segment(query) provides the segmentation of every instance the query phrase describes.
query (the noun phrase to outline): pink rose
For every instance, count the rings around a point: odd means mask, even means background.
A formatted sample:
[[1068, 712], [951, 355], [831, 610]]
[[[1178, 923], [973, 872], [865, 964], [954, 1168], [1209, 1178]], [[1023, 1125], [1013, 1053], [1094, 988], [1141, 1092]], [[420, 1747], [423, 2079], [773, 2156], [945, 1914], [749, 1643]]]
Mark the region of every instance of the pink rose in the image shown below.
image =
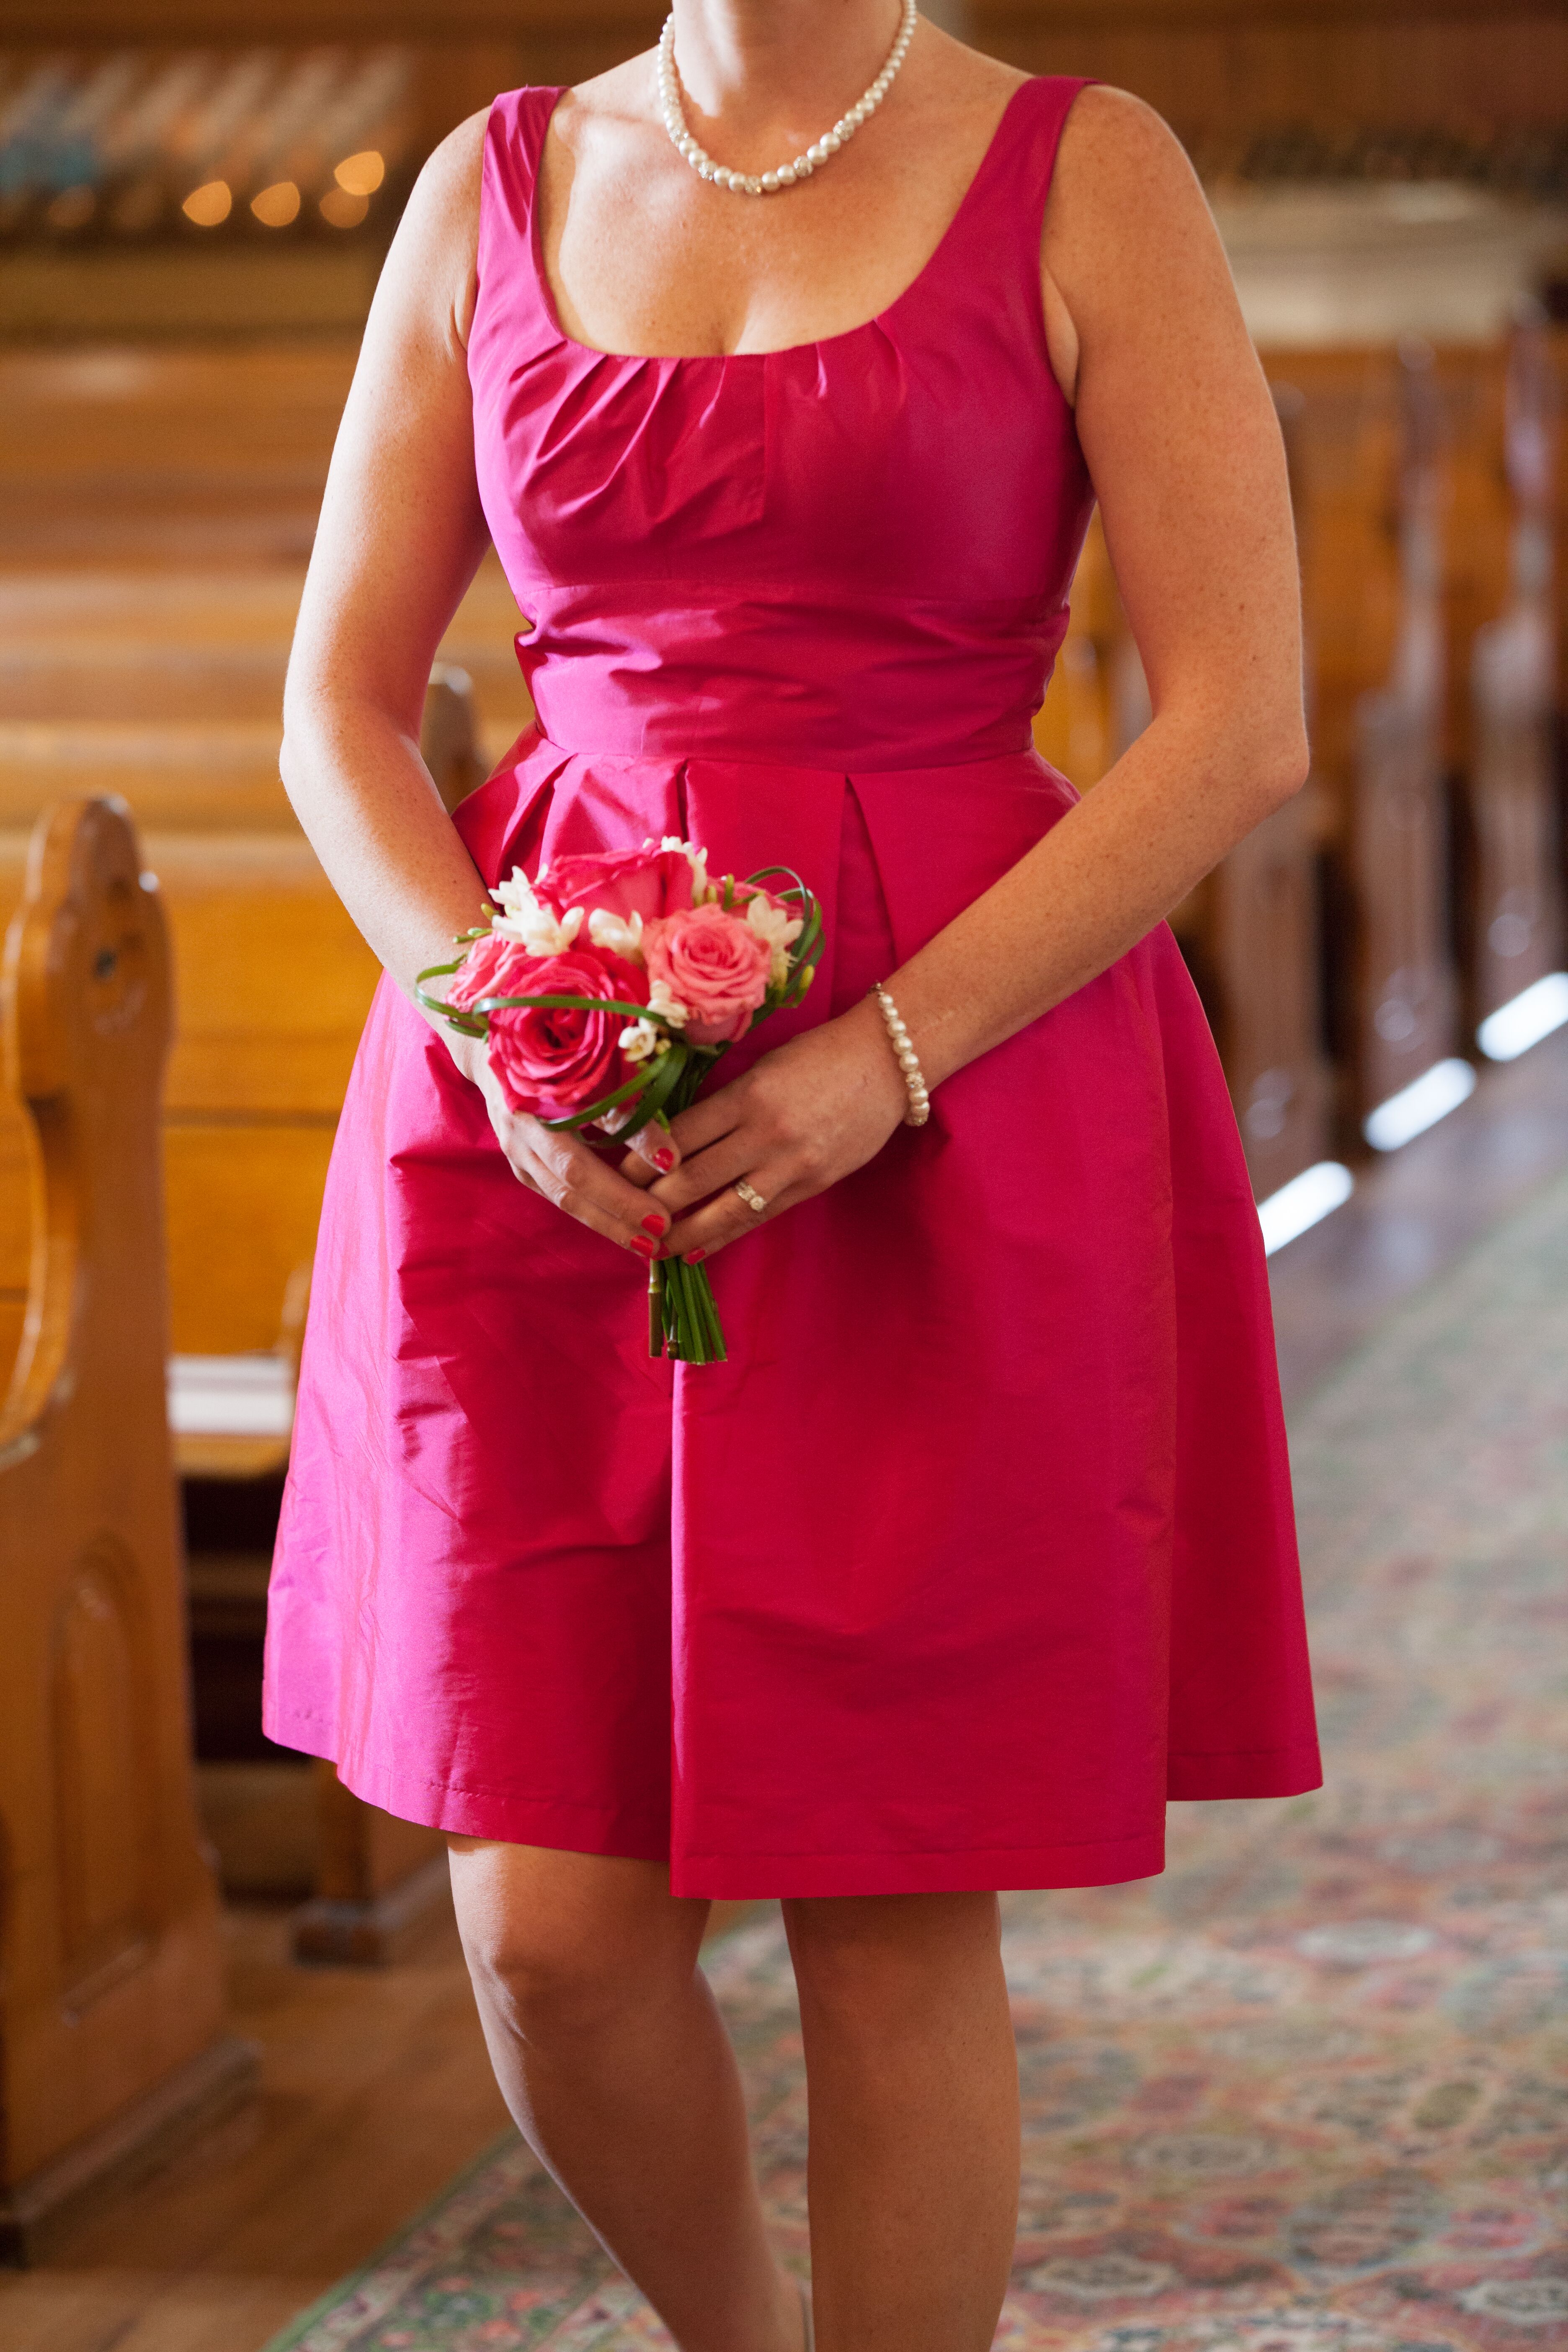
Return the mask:
[[483, 997], [520, 993], [531, 987], [531, 972], [537, 961], [518, 942], [490, 931], [473, 944], [451, 982], [446, 1002], [454, 1008], [468, 1009]]
[[689, 1011], [684, 1034], [694, 1045], [706, 1047], [744, 1036], [767, 992], [772, 958], [769, 944], [745, 919], [712, 902], [669, 915], [645, 929], [643, 942], [649, 985], [661, 981]]
[[560, 856], [540, 874], [532, 885], [536, 898], [560, 917], [575, 905], [602, 909], [626, 921], [637, 911], [646, 922], [691, 908], [693, 875], [690, 862], [683, 851], [641, 849]]
[[[547, 1118], [573, 1116], [622, 1084], [633, 1073], [616, 1044], [630, 1017], [624, 1013], [570, 1008], [515, 1007], [489, 1015], [489, 1058], [513, 1111]], [[608, 951], [576, 949], [554, 957], [522, 957], [524, 969], [506, 966], [507, 987], [489, 993], [571, 993], [639, 1004], [647, 1002], [646, 975], [625, 960]]]

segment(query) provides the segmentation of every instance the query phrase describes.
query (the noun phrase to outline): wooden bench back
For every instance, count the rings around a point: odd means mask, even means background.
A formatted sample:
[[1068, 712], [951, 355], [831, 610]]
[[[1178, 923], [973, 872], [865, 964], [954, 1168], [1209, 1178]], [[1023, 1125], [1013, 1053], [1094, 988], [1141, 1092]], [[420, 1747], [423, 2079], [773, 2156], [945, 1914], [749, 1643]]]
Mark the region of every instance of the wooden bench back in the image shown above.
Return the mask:
[[0, 1561], [5, 1628], [0, 1667], [0, 2206], [5, 2195], [209, 2050], [223, 2025], [222, 1959], [215, 1889], [198, 1842], [190, 1759], [180, 1538], [165, 1407], [166, 1331], [158, 1098], [171, 1023], [169, 954], [157, 890], [145, 887], [133, 829], [110, 802], [63, 803], [38, 824], [6, 950], [5, 1014], [7, 1085], [20, 1107], [30, 1171], [32, 1238], [25, 1326], [0, 1424]]

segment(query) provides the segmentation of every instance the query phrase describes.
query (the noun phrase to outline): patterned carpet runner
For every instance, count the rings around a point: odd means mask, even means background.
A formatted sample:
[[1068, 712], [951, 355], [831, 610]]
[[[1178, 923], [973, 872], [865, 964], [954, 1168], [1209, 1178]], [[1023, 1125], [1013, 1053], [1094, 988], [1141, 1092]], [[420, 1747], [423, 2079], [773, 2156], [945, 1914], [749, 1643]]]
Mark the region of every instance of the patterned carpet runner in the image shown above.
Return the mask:
[[[1173, 1807], [1170, 1868], [1163, 1878], [1126, 1889], [1007, 1897], [1005, 1950], [1018, 2033], [1025, 2121], [1023, 2220], [997, 2352], [1568, 2352], [1568, 1183], [1560, 1182], [1388, 1323], [1295, 1418], [1292, 1438], [1329, 1785], [1308, 1799]], [[670, 2341], [516, 2139], [508, 2138], [268, 2352], [631, 2352]], [[786, 2258], [805, 2270], [805, 2098], [783, 1932], [768, 1920], [714, 1946], [709, 1962], [748, 2082], [765, 2196]]]

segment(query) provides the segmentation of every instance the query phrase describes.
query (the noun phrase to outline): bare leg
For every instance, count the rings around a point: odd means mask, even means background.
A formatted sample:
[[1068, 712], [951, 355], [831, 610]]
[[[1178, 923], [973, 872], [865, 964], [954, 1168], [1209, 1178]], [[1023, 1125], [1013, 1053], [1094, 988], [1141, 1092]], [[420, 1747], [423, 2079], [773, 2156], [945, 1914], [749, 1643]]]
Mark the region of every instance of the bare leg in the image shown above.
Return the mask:
[[804, 2323], [797, 2291], [781, 2272], [764, 2237], [734, 2055], [696, 1960], [709, 1906], [670, 1896], [668, 1870], [660, 1864], [453, 1838], [450, 1862], [458, 1921], [497, 2079], [520, 2129], [614, 2257], [649, 2300], [685, 2352], [801, 2352]]
[[810, 2110], [809, 2197], [817, 2352], [988, 2352], [1012, 2263], [1017, 2214], [1020, 2127], [1016, 2053], [1000, 1958], [998, 1907], [992, 1895], [900, 1895], [786, 1901], [784, 1910], [801, 1997]]

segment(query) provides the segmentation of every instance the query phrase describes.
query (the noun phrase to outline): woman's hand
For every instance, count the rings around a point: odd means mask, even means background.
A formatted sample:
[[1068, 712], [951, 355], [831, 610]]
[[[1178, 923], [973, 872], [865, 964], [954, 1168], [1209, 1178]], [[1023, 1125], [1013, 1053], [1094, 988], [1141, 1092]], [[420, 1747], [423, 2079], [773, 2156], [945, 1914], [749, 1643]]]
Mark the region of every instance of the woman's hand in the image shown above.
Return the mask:
[[669, 1211], [650, 1207], [647, 1187], [679, 1168], [680, 1148], [670, 1130], [652, 1120], [632, 1139], [618, 1170], [576, 1131], [549, 1129], [535, 1118], [512, 1111], [491, 1067], [483, 1041], [447, 1032], [445, 1038], [458, 1069], [479, 1087], [501, 1149], [518, 1180], [593, 1230], [647, 1260], [658, 1255], [672, 1219]]
[[[740, 1077], [696, 1102], [671, 1123], [682, 1164], [653, 1183], [652, 1197], [676, 1219], [662, 1254], [704, 1258], [784, 1211], [826, 1190], [875, 1156], [903, 1118], [910, 1098], [879, 1013], [868, 1001], [763, 1056]], [[766, 1217], [748, 1207], [731, 1189], [742, 1177], [767, 1202]]]

